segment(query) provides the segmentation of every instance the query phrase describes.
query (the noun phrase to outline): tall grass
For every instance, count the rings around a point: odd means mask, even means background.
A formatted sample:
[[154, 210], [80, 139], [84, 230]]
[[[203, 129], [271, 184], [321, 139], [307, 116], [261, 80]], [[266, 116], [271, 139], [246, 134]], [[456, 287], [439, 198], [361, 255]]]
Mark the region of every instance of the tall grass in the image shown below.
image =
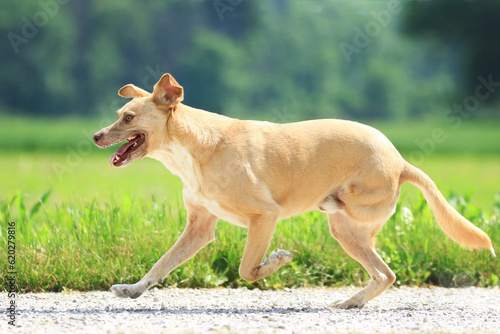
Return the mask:
[[[106, 289], [117, 283], [133, 283], [140, 279], [175, 241], [183, 229], [185, 222], [185, 212], [181, 204], [173, 205], [153, 198], [149, 201], [134, 201], [124, 194], [120, 199], [83, 201], [77, 205], [59, 205], [51, 209], [45, 205], [50, 196], [48, 191], [31, 207], [25, 205], [24, 196], [19, 193], [0, 203], [0, 216], [2, 223], [0, 238], [4, 241], [8, 221], [16, 221], [18, 287], [22, 291], [61, 291], [65, 289], [87, 290]], [[215, 241], [204, 248], [192, 259], [172, 272], [164, 281], [163, 285], [180, 287], [257, 286], [265, 288], [316, 286], [363, 285], [369, 278], [364, 269], [347, 255], [329, 233], [326, 218], [323, 214], [314, 211], [280, 222], [270, 248], [283, 248], [294, 253], [294, 260], [278, 272], [255, 284], [246, 283], [238, 276], [238, 268], [246, 237], [246, 229], [219, 221]], [[445, 286], [477, 285], [482, 286], [499, 285], [499, 262], [486, 251], [468, 251], [453, 243], [441, 232], [424, 200], [420, 198], [411, 208], [398, 206], [397, 211], [378, 236], [378, 247], [380, 254], [397, 275], [397, 285], [412, 285], [435, 284]], [[454, 197], [450, 200], [460, 212], [490, 235], [496, 247], [500, 244], [500, 197], [496, 202], [492, 212], [488, 213], [468, 204], [463, 198]], [[5, 287], [6, 270], [2, 270], [0, 277]]]

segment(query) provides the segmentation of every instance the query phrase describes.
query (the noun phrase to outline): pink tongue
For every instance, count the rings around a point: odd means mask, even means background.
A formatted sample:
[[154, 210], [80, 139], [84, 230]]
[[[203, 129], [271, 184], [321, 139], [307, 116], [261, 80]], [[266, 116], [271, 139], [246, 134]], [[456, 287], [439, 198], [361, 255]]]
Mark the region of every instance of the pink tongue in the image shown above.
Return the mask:
[[122, 146], [114, 153], [112, 155], [110, 158], [110, 165], [113, 166], [114, 166], [115, 156], [121, 157], [123, 153], [125, 153], [128, 148], [134, 144], [137, 140], [133, 140], [126, 143]]
[[117, 152], [116, 152], [112, 154], [109, 160], [111, 166], [114, 166], [113, 161], [114, 163], [115, 156], [119, 153]]

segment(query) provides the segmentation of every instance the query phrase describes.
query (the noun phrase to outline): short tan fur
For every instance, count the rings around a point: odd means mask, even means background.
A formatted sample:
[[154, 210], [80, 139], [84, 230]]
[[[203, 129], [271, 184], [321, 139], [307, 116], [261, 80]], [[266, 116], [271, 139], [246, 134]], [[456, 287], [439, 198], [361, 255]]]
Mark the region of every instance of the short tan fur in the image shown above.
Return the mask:
[[117, 121], [94, 135], [94, 140], [99, 147], [106, 147], [129, 139], [109, 160], [113, 166], [122, 167], [139, 158], [149, 157], [160, 161], [173, 173], [179, 176], [184, 184], [183, 195], [187, 213], [186, 228], [176, 243], [138, 283], [114, 285], [111, 289], [117, 296], [136, 298], [159, 282], [175, 268], [196, 254], [196, 252], [214, 239], [216, 222], [219, 218], [248, 229], [247, 239], [239, 270], [241, 277], [249, 281], [261, 280], [292, 260], [292, 254], [284, 250], [278, 250], [266, 257], [272, 236], [279, 220], [307, 211], [318, 210], [327, 214], [331, 234], [351, 256], [362, 264], [372, 278], [368, 285], [348, 299], [334, 304], [340, 308], [364, 307], [367, 301], [383, 293], [396, 279], [395, 275], [379, 256], [374, 247], [374, 237], [395, 210], [402, 184], [408, 182], [415, 184], [422, 192], [443, 231], [459, 244], [468, 248], [482, 248], [494, 251], [489, 237], [453, 209], [446, 201], [430, 178], [420, 170], [406, 162], [388, 139], [374, 128], [355, 122], [331, 119], [307, 121], [287, 124], [239, 120], [183, 105], [184, 90], [170, 74], [165, 74], [155, 86], [152, 94], [131, 84], [120, 89], [119, 95], [133, 99], [119, 110]]

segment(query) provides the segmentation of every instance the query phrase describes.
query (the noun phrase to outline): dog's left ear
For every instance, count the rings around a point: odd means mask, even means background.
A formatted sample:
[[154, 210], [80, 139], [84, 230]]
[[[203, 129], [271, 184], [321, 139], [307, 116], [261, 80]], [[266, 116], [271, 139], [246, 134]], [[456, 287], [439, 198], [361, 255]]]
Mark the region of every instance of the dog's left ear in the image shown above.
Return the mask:
[[172, 106], [177, 104], [183, 101], [183, 87], [179, 85], [175, 79], [169, 73], [164, 74], [155, 86], [153, 92], [153, 98], [157, 104]]
[[121, 88], [118, 93], [121, 96], [127, 98], [146, 97], [152, 94], [132, 84], [128, 84]]

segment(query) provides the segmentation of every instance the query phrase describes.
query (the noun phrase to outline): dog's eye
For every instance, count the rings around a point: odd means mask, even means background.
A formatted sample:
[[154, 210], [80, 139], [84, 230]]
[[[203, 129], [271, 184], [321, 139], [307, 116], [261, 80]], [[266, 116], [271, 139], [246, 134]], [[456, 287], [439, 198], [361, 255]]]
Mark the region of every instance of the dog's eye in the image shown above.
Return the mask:
[[125, 120], [127, 123], [131, 121], [133, 118], [133, 116], [131, 115], [127, 115], [125, 118]]

